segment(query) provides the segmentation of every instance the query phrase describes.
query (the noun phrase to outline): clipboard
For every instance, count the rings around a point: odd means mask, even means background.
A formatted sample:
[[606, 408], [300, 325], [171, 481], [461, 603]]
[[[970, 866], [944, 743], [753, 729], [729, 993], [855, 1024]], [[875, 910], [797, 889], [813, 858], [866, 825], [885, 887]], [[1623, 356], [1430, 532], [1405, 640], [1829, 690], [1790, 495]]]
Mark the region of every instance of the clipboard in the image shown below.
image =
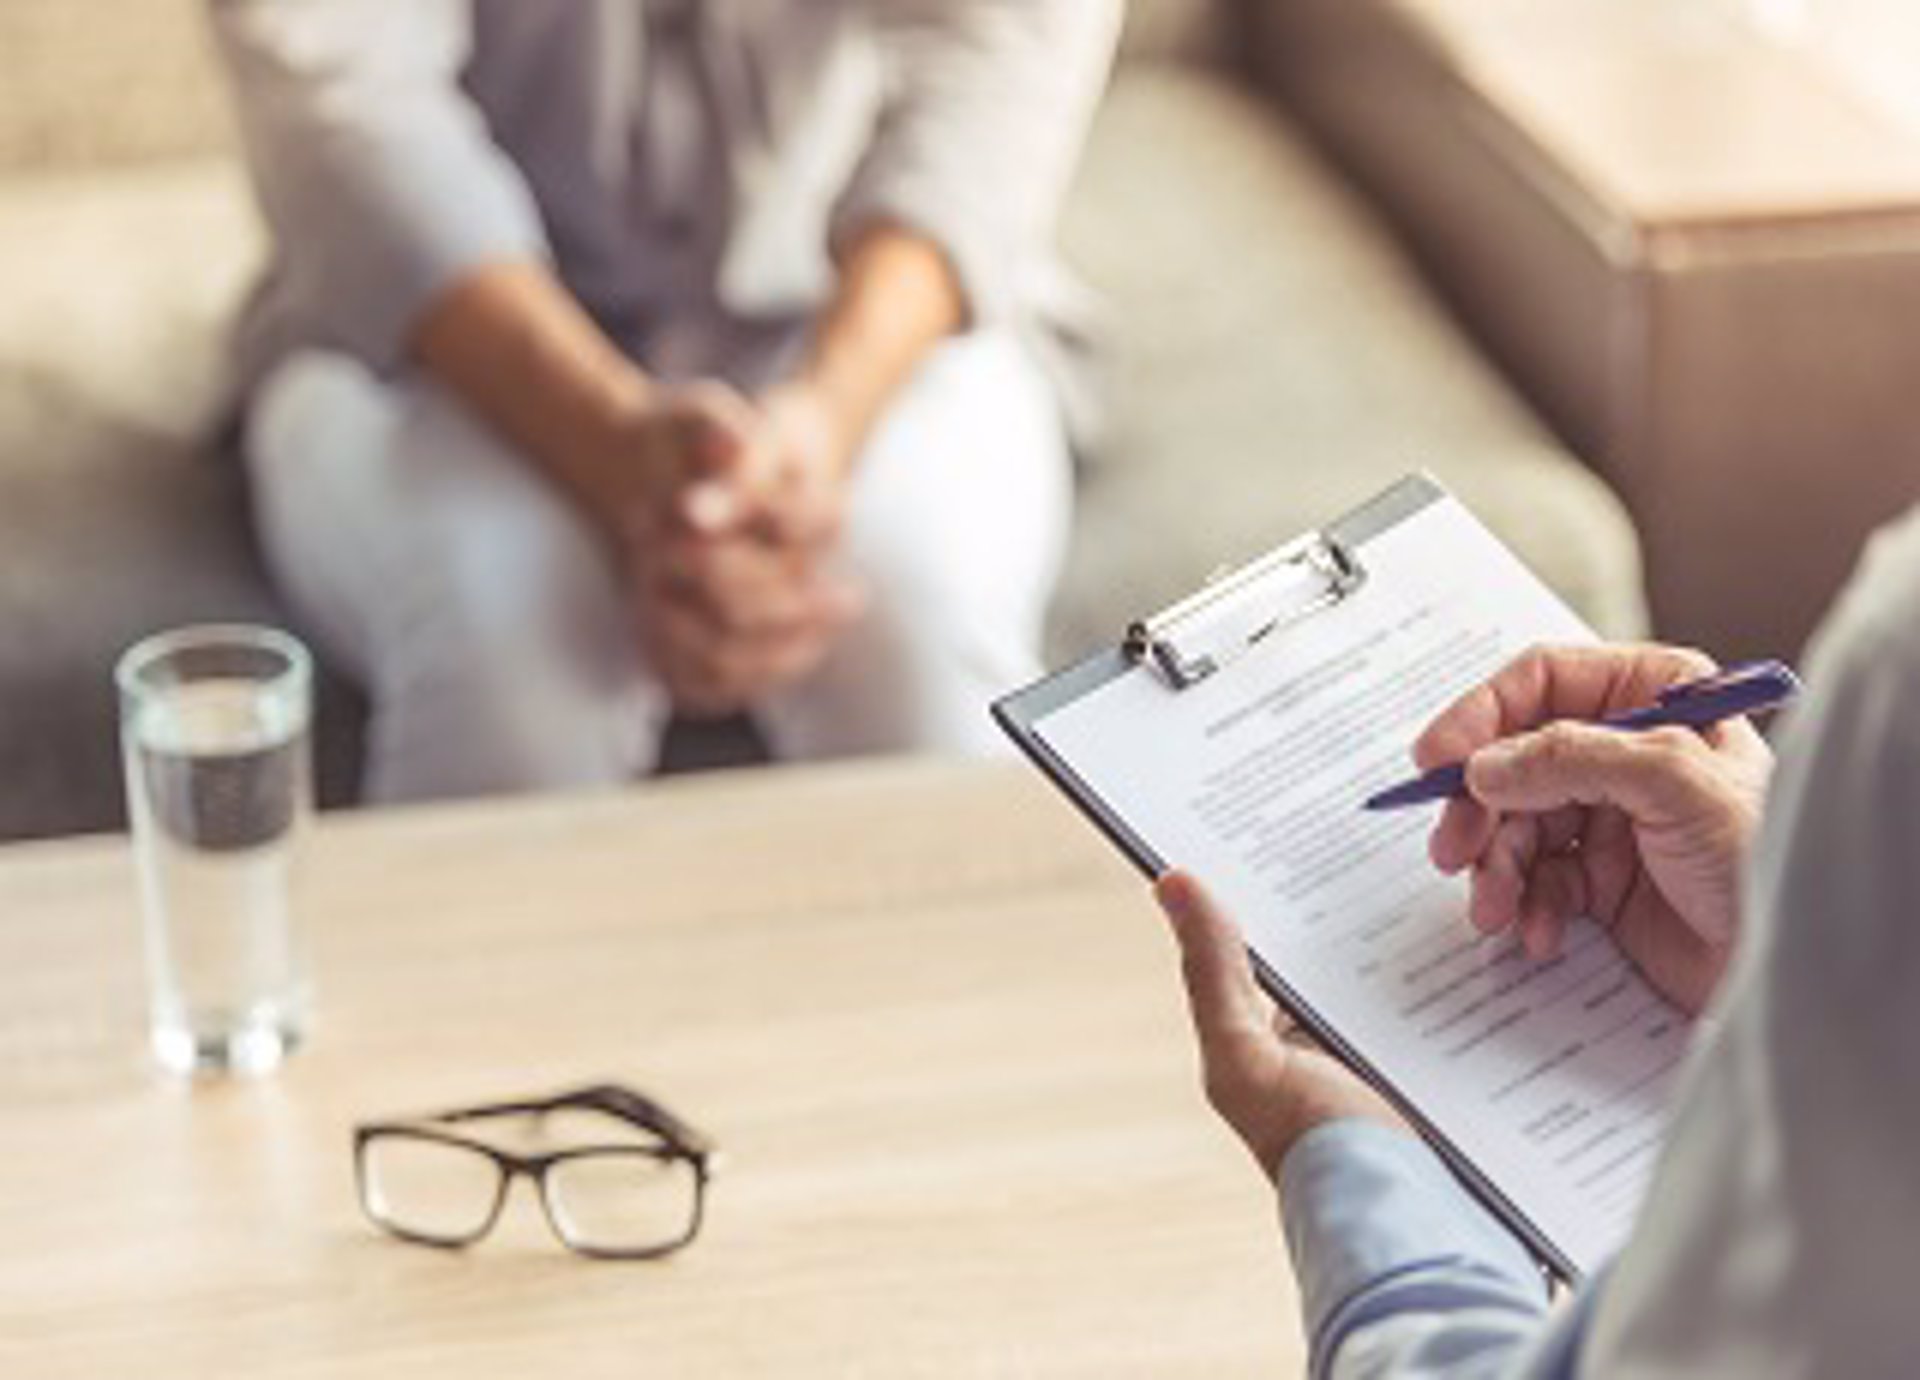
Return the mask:
[[[1368, 547], [1384, 535], [1444, 504], [1458, 506], [1442, 485], [1424, 472], [1404, 478], [1320, 530], [1308, 533], [1241, 568], [1222, 574], [1168, 609], [1133, 621], [1120, 643], [994, 703], [993, 717], [1039, 770], [1150, 880], [1170, 867], [1139, 827], [1050, 742], [1040, 725], [1125, 678], [1149, 671], [1171, 696], [1189, 694], [1197, 686], [1234, 675], [1263, 648], [1272, 657], [1283, 655], [1289, 634], [1327, 611], [1368, 601], [1373, 583]], [[1527, 1246], [1546, 1270], [1565, 1281], [1577, 1281], [1585, 1270], [1510, 1194], [1441, 1128], [1416, 1090], [1397, 1086], [1347, 1032], [1321, 1012], [1292, 979], [1258, 951], [1249, 939], [1249, 955], [1261, 987], [1295, 1020], [1388, 1100], [1438, 1153], [1464, 1187]]]
[[[1035, 731], [1039, 721], [1152, 659], [1176, 688], [1186, 688], [1244, 658], [1248, 650], [1293, 624], [1351, 596], [1365, 584], [1366, 572], [1360, 553], [1370, 539], [1450, 495], [1437, 480], [1422, 471], [1405, 477], [1318, 532], [1305, 534], [1246, 566], [1214, 576], [1202, 588], [1159, 613], [1132, 621], [1119, 644], [992, 703], [992, 716], [1019, 748], [1150, 881], [1169, 867]], [[1278, 1000], [1285, 986], [1273, 977], [1270, 983]], [[1288, 1012], [1312, 1027], [1301, 1012]]]

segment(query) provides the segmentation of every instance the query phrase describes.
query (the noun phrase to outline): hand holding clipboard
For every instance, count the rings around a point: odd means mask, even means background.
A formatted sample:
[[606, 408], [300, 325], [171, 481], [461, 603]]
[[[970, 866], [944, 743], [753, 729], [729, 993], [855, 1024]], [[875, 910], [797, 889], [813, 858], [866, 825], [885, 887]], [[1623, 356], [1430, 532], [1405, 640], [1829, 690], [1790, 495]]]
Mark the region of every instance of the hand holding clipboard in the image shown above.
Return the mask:
[[1558, 959], [1537, 963], [1511, 938], [1482, 939], [1467, 922], [1468, 888], [1432, 868], [1421, 818], [1354, 807], [1399, 775], [1406, 747], [1438, 710], [1532, 644], [1591, 642], [1591, 633], [1436, 483], [1416, 476], [1335, 522], [1134, 625], [1124, 643], [1000, 702], [995, 714], [1036, 763], [1150, 876], [1179, 859], [1240, 922], [1259, 982], [1316, 1039], [1366, 1079], [1421, 1131], [1471, 1188], [1557, 1271], [1576, 1277], [1610, 1253], [1630, 1223], [1663, 1129], [1667, 1094], [1687, 1042], [1687, 1019], [1650, 987], [1598, 925], [1576, 922]]

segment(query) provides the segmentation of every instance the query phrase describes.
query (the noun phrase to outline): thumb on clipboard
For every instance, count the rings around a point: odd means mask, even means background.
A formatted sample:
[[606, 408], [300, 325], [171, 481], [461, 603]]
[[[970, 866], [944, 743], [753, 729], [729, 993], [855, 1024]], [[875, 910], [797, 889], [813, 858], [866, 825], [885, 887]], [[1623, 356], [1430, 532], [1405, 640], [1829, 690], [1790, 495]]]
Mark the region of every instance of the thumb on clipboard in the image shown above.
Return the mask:
[[1204, 1086], [1209, 1104], [1238, 1136], [1270, 1179], [1275, 1179], [1289, 1150], [1306, 1132], [1332, 1121], [1357, 1117], [1407, 1131], [1406, 1124], [1370, 1086], [1311, 1041], [1261, 990], [1253, 974], [1239, 928], [1220, 910], [1196, 878], [1174, 870], [1155, 882], [1155, 896], [1171, 925], [1180, 950], [1182, 973], [1201, 1057]]

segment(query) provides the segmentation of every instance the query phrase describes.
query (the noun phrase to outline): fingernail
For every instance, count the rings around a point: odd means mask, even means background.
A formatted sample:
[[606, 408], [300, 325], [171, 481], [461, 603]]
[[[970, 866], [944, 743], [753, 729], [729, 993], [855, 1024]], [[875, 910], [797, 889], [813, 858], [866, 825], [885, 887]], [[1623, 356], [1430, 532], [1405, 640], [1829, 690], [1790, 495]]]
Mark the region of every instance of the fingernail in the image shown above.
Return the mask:
[[1155, 890], [1162, 908], [1171, 916], [1183, 916], [1190, 910], [1192, 903], [1192, 889], [1184, 876], [1176, 872], [1163, 873], [1157, 883]]

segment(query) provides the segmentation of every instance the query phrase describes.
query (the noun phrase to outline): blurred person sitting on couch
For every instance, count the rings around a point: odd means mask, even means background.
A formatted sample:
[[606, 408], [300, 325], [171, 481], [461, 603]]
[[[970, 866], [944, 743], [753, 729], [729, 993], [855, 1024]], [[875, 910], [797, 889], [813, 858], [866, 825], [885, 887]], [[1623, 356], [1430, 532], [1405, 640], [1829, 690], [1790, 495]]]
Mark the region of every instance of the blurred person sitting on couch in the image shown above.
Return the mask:
[[368, 795], [393, 800], [624, 781], [650, 769], [668, 716], [754, 712], [780, 755], [990, 747], [986, 700], [1034, 672], [1044, 607], [1063, 548], [1072, 485], [1061, 398], [1043, 358], [1057, 341], [1050, 230], [1112, 57], [1119, 0], [376, 0], [214, 0], [212, 13], [275, 254], [238, 340], [248, 402], [243, 446], [267, 560], [306, 625], [371, 695]]
[[1274, 1012], [1256, 985], [1237, 931], [1190, 877], [1173, 872], [1157, 888], [1179, 940], [1209, 1098], [1279, 1189], [1318, 1376], [1881, 1378], [1915, 1373], [1916, 1329], [1906, 1268], [1920, 1229], [1920, 1082], [1920, 846], [1920, 509], [1881, 536], [1813, 647], [1807, 694], [1788, 719], [1777, 774], [1768, 747], [1743, 719], [1697, 734], [1679, 727], [1626, 735], [1579, 722], [1639, 704], [1710, 666], [1700, 654], [1659, 647], [1550, 649], [1529, 654], [1443, 712], [1414, 748], [1420, 767], [1465, 759], [1470, 798], [1449, 803], [1431, 838], [1435, 864], [1471, 876], [1471, 922], [1484, 933], [1514, 932], [1537, 959], [1556, 954], [1572, 916], [1592, 916], [1674, 1005], [1703, 1017], [1650, 1191], [1623, 1252], [1555, 1314], [1535, 1263], [1373, 1091]]

